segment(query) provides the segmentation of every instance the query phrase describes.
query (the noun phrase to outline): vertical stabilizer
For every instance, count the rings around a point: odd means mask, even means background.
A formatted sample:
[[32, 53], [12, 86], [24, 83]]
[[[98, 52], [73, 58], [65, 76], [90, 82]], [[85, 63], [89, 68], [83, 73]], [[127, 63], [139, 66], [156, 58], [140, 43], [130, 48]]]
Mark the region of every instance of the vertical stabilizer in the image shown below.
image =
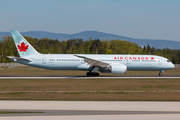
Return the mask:
[[17, 49], [20, 56], [21, 57], [29, 56], [30, 55], [38, 55], [39, 54], [28, 42], [21, 34], [17, 31], [10, 30], [11, 33], [15, 43], [15, 45]]

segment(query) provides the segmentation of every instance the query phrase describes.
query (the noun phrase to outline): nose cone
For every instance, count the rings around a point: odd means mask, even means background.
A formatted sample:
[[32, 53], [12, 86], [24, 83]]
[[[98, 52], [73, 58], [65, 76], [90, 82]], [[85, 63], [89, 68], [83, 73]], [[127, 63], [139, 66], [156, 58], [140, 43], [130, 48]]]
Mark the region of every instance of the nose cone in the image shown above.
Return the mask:
[[166, 69], [173, 69], [175, 67], [173, 63], [172, 62], [168, 62], [168, 64], [166, 64]]
[[175, 66], [172, 62], [169, 66], [170, 69], [173, 69]]

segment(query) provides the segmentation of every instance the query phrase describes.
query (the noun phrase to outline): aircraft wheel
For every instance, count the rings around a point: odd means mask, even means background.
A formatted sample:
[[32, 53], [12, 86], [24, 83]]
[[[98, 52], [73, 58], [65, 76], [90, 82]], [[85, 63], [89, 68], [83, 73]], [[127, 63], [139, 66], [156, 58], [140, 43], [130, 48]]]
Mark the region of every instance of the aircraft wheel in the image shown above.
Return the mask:
[[91, 76], [91, 72], [87, 72], [86, 74], [87, 76]]
[[159, 76], [162, 76], [162, 73], [159, 73]]
[[99, 73], [95, 73], [95, 76], [99, 76]]
[[91, 72], [91, 76], [95, 76], [95, 73], [93, 72]]
[[87, 72], [86, 75], [89, 76], [99, 76], [99, 73], [89, 72]]

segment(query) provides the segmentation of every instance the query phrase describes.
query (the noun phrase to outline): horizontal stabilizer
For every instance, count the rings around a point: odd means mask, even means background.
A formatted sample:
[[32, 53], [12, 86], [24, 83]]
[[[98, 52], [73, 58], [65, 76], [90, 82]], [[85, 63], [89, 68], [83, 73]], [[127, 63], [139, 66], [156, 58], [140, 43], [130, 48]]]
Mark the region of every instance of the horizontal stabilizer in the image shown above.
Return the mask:
[[6, 56], [9, 58], [13, 60], [15, 60], [15, 59], [19, 61], [22, 61], [30, 62], [34, 61], [26, 58], [22, 58], [13, 56]]

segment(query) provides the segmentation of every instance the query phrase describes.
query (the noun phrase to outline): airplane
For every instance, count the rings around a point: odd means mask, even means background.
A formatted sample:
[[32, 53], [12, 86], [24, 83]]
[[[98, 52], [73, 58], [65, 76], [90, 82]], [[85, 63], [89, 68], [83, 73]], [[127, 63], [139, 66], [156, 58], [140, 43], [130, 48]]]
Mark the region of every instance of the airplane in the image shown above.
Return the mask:
[[162, 76], [162, 71], [174, 68], [174, 64], [171, 62], [166, 58], [160, 56], [154, 55], [137, 55], [113, 54], [109, 55], [97, 54], [42, 54], [36, 51], [22, 35], [17, 31], [10, 30], [20, 57], [10, 56], [6, 56], [15, 62], [26, 65], [41, 68], [53, 70], [79, 70], [90, 71], [85, 74], [88, 76], [99, 76], [98, 70], [99, 72], [105, 73], [120, 74], [124, 74], [128, 71], [160, 71], [158, 76]]

